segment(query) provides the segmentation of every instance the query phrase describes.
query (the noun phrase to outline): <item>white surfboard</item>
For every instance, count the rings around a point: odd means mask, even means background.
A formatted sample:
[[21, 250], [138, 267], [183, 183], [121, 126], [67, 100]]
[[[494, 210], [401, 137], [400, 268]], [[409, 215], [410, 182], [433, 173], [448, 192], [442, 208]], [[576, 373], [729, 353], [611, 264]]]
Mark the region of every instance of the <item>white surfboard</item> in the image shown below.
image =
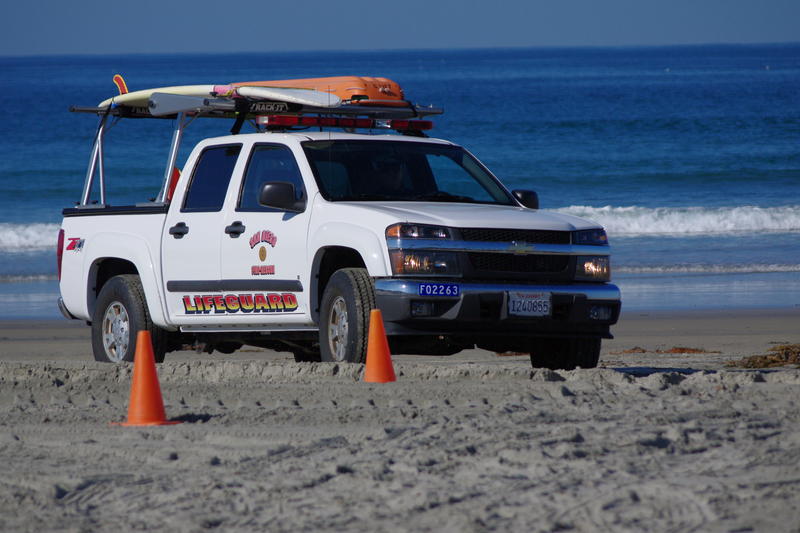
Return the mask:
[[184, 86], [176, 86], [155, 88], [147, 89], [131, 92], [113, 97], [100, 102], [99, 107], [106, 107], [113, 102], [118, 105], [122, 105], [134, 107], [147, 107], [150, 96], [154, 93], [162, 93], [178, 95], [210, 97], [214, 91], [215, 85], [188, 85]]
[[190, 112], [199, 113], [211, 111], [234, 112], [236, 105], [234, 100], [225, 98], [212, 98], [200, 96], [196, 96], [180, 95], [156, 92], [151, 95], [148, 102], [148, 106], [150, 114], [155, 117], [173, 115], [177, 113]]
[[236, 92], [241, 96], [254, 99], [277, 101], [316, 107], [336, 107], [340, 105], [341, 99], [336, 95], [325, 92], [310, 89], [294, 88], [269, 87], [253, 86], [242, 86], [236, 88]]

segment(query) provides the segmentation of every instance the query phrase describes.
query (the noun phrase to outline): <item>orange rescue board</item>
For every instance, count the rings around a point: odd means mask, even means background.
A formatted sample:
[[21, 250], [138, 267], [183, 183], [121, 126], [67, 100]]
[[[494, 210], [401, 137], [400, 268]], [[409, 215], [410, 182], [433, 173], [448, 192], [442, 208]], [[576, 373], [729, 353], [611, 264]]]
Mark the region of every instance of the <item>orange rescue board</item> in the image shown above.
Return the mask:
[[376, 104], [381, 105], [406, 105], [402, 89], [399, 84], [389, 79], [380, 77], [341, 76], [335, 77], [264, 81], [238, 82], [229, 84], [233, 87], [251, 86], [311, 89], [334, 94], [344, 101], [350, 101], [364, 105]]

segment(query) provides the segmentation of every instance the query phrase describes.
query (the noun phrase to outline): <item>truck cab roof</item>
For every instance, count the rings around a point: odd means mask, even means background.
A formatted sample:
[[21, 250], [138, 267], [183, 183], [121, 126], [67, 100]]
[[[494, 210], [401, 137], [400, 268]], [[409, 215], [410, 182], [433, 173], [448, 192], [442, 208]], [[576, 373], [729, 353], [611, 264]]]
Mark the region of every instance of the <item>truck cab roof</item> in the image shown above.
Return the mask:
[[452, 142], [443, 139], [427, 137], [417, 137], [394, 134], [353, 133], [349, 132], [325, 131], [308, 131], [274, 132], [263, 132], [221, 136], [207, 138], [202, 141], [203, 145], [215, 144], [265, 142], [277, 142], [281, 143], [311, 141], [346, 141], [350, 140], [377, 141], [421, 142], [455, 146]]

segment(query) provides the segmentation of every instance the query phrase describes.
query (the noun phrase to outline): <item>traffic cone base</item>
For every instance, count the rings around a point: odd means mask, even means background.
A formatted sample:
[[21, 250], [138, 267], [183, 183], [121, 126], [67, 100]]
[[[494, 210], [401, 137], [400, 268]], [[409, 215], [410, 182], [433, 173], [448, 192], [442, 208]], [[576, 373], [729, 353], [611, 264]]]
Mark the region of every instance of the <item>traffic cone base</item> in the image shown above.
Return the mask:
[[129, 426], [149, 426], [177, 424], [181, 421], [170, 421], [166, 419], [165, 411], [156, 369], [150, 333], [146, 331], [138, 331], [137, 340], [127, 421], [120, 423], [112, 423], [112, 425]]
[[182, 421], [176, 421], [164, 420], [166, 421], [154, 422], [137, 423], [125, 422], [112, 422], [111, 425], [128, 427], [137, 426], [150, 426], [173, 425], [182, 423]]
[[371, 309], [368, 338], [368, 345], [364, 381], [372, 383], [383, 383], [396, 381], [396, 376], [394, 371], [387, 339], [380, 310], [376, 309]]

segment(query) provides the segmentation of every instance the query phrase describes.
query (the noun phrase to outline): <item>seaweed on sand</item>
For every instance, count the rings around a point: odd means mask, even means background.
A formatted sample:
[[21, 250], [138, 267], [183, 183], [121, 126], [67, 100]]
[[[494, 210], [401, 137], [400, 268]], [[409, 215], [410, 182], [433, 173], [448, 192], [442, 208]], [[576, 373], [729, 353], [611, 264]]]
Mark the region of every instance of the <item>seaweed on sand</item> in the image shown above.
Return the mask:
[[725, 365], [729, 367], [750, 368], [770, 368], [783, 366], [792, 364], [796, 365], [800, 365], [800, 344], [787, 344], [783, 345], [779, 345], [769, 349], [767, 354], [750, 356], [737, 360], [728, 361]]

